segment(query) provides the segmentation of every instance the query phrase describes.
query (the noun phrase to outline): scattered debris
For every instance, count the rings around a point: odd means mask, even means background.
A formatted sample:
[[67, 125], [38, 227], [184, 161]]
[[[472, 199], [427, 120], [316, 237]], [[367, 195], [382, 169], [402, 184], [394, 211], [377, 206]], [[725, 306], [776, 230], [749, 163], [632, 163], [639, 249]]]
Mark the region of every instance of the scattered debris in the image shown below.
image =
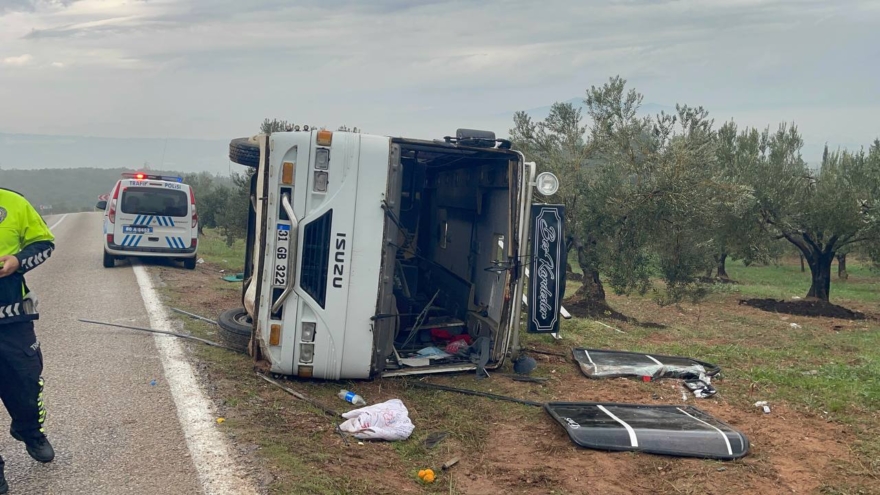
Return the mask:
[[442, 465], [442, 470], [448, 470], [459, 462], [459, 458], [456, 457], [446, 462]]
[[173, 336], [176, 337], [193, 340], [206, 344], [210, 346], [222, 348], [236, 352], [239, 352], [234, 349], [225, 345], [212, 341], [189, 335], [140, 327], [103, 322], [83, 319], [79, 319], [78, 321], [86, 323], [108, 326], [128, 329], [146, 332]]
[[816, 376], [819, 374], [818, 370], [810, 370], [802, 373], [803, 375], [812, 376]]
[[409, 418], [408, 411], [403, 402], [398, 399], [392, 399], [385, 402], [352, 410], [341, 415], [348, 420], [339, 425], [339, 429], [350, 434], [359, 439], [365, 439], [394, 441], [407, 439], [415, 428]]
[[589, 378], [649, 377], [648, 381], [663, 378], [692, 379], [701, 380], [708, 384], [711, 378], [722, 370], [716, 365], [689, 358], [620, 351], [574, 348], [572, 352], [574, 358], [578, 363], [582, 372]]
[[657, 454], [725, 460], [737, 459], [746, 455], [749, 449], [749, 441], [742, 433], [693, 406], [642, 405], [582, 402], [546, 403], [545, 409], [567, 432], [574, 443], [585, 448], [616, 451], [637, 451]]
[[610, 329], [622, 334], [625, 334], [626, 332], [610, 326], [606, 324], [599, 321], [593, 321], [596, 323]]
[[429, 484], [435, 482], [435, 473], [430, 469], [425, 469], [418, 472], [418, 476], [424, 483]]
[[201, 264], [205, 263], [205, 260], [203, 258], [199, 258], [197, 261], [197, 264]]
[[798, 329], [802, 328], [801, 325], [800, 325], [796, 323], [789, 323], [791, 324], [789, 326], [793, 329]]
[[521, 355], [513, 364], [513, 368], [516, 373], [522, 375], [527, 375], [536, 369], [537, 363], [535, 359], [525, 355]]
[[545, 383], [549, 381], [549, 378], [543, 377], [535, 377], [516, 374], [505, 374], [501, 375], [516, 381], [522, 382], [539, 383]]
[[403, 365], [411, 367], [423, 367], [431, 365], [431, 359], [427, 357], [420, 357], [418, 358], [402, 358], [398, 359], [398, 362]]
[[216, 325], [217, 323], [216, 321], [211, 319], [194, 314], [180, 309], [171, 307], [170, 309], [178, 313], [183, 314], [192, 318], [210, 323]]
[[308, 403], [324, 412], [326, 414], [332, 416], [340, 416], [339, 412], [324, 406], [318, 402], [302, 394], [291, 389], [260, 373], [256, 373], [257, 376], [277, 387], [283, 390], [289, 394], [303, 401]]
[[341, 437], [343, 441], [346, 446], [349, 446], [350, 444], [347, 434], [340, 429], [340, 423], [336, 423], [335, 425], [335, 429], [334, 431]]
[[561, 357], [567, 360], [569, 355], [560, 352], [546, 351], [533, 348], [530, 348], [526, 351], [533, 353]]
[[230, 282], [239, 282], [243, 281], [244, 275], [243, 273], [236, 273], [236, 274], [224, 276], [221, 278], [225, 281]]
[[155, 379], [150, 382], [151, 387], [152, 386], [156, 386], [157, 385], [157, 381]]
[[221, 417], [220, 417], [216, 419], [216, 422], [219, 424], [221, 424], [225, 422], [225, 418]]
[[431, 432], [428, 436], [424, 441], [424, 445], [426, 449], [432, 449], [440, 443], [448, 436], [448, 432]]
[[421, 349], [417, 353], [419, 356], [431, 359], [445, 359], [453, 356], [442, 350], [437, 347], [432, 346]]
[[762, 408], [762, 409], [765, 414], [769, 414], [771, 411], [770, 407], [767, 401], [759, 401], [754, 404], [756, 406], [754, 407]]
[[684, 386], [688, 389], [698, 398], [706, 398], [714, 395], [718, 392], [714, 387], [700, 379], [683, 380]]
[[354, 405], [363, 406], [368, 405], [364, 398], [357, 394], [353, 392], [343, 389], [338, 392], [337, 396], [341, 399]]
[[491, 399], [507, 401], [527, 405], [542, 407], [544, 404], [540, 402], [524, 400], [510, 397], [472, 390], [452, 387], [417, 381], [412, 382], [408, 382], [408, 384], [420, 388], [439, 390], [489, 398]]

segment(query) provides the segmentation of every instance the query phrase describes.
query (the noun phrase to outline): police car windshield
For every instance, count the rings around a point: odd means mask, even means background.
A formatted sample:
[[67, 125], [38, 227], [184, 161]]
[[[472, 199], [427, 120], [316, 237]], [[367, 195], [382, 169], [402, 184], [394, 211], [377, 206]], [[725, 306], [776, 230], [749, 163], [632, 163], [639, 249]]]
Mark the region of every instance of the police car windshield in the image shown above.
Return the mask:
[[123, 191], [121, 203], [121, 211], [126, 214], [145, 215], [154, 215], [176, 217], [186, 217], [188, 213], [188, 199], [185, 191], [144, 187], [129, 187]]

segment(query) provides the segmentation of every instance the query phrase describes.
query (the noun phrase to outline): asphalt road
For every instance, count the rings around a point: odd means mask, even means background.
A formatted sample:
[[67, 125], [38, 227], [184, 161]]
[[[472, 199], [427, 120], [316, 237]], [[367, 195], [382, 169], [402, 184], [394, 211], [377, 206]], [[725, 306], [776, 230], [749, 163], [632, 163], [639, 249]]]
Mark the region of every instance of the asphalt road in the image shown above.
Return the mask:
[[[39, 297], [41, 318], [35, 324], [44, 355], [45, 402], [48, 413], [45, 430], [56, 451], [56, 461], [45, 466], [31, 459], [22, 444], [8, 436], [9, 419], [5, 411], [0, 411], [0, 452], [6, 461], [6, 474], [12, 494], [193, 494], [207, 492], [205, 479], [214, 474], [200, 471], [186, 440], [193, 435], [184, 431], [172, 391], [166, 376], [157, 340], [150, 334], [80, 323], [76, 319], [83, 318], [144, 327], [152, 325], [134, 269], [126, 263], [113, 269], [102, 268], [101, 214], [68, 214], [54, 230], [57, 248], [50, 260], [27, 276], [28, 284]], [[45, 219], [50, 227], [60, 220], [61, 215]]]

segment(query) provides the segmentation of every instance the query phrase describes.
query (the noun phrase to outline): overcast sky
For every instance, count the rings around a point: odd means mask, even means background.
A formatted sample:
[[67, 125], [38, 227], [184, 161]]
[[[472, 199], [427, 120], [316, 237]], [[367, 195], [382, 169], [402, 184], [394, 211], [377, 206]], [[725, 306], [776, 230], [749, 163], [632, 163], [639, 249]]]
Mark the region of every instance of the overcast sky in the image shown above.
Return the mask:
[[678, 102], [705, 106], [718, 123], [733, 118], [742, 125], [764, 126], [794, 119], [810, 145], [868, 145], [880, 132], [880, 0], [679, 0], [558, 1], [482, 0], [326, 0], [314, 2], [281, 0], [0, 0], [0, 132], [128, 137], [230, 138], [254, 133], [263, 117], [277, 117], [315, 125], [353, 125], [375, 133], [431, 138], [452, 134], [457, 127], [488, 128], [505, 135], [513, 112], [582, 96], [586, 89], [618, 73], [645, 96], [645, 102], [673, 106]]

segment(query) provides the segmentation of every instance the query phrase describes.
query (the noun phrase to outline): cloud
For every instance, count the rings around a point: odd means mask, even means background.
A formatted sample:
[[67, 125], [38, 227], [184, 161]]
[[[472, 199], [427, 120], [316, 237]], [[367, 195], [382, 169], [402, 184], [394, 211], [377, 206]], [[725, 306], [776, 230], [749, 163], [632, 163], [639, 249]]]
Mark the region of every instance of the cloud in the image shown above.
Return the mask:
[[64, 68], [65, 66], [65, 64], [61, 62], [59, 62], [55, 61], [57, 62], [52, 62], [50, 65], [55, 68]]
[[22, 54], [24, 55], [9, 57], [2, 59], [2, 64], [10, 66], [24, 66], [30, 64], [33, 58], [31, 54]]
[[10, 12], [34, 12], [39, 9], [54, 8], [65, 8], [80, 0], [0, 0], [0, 15]]
[[54, 27], [46, 29], [33, 29], [27, 34], [22, 39], [59, 38], [82, 37], [90, 36], [97, 37], [105, 37], [109, 35], [121, 35], [135, 31], [142, 30], [159, 31], [163, 24], [169, 27], [170, 23], [163, 23], [160, 19], [135, 16], [125, 16]]
[[40, 95], [53, 115], [35, 115], [27, 106], [28, 97], [10, 103], [0, 115], [0, 130], [130, 136], [171, 134], [210, 138], [249, 133], [265, 116], [323, 125], [353, 124], [374, 132], [435, 138], [458, 127], [491, 127], [502, 133], [511, 120], [492, 117], [571, 98], [619, 73], [650, 101], [669, 106], [681, 103], [706, 106], [719, 119], [745, 112], [776, 117], [766, 123], [799, 117], [808, 121], [814, 136], [863, 135], [876, 125], [865, 115], [825, 122], [819, 107], [851, 108], [880, 106], [880, 68], [865, 61], [878, 59], [880, 13], [876, 0], [579, 0], [396, 0], [297, 2], [286, 0], [114, 0], [42, 1], [0, 0], [0, 58], [28, 52], [47, 70], [0, 71], [0, 94]]

